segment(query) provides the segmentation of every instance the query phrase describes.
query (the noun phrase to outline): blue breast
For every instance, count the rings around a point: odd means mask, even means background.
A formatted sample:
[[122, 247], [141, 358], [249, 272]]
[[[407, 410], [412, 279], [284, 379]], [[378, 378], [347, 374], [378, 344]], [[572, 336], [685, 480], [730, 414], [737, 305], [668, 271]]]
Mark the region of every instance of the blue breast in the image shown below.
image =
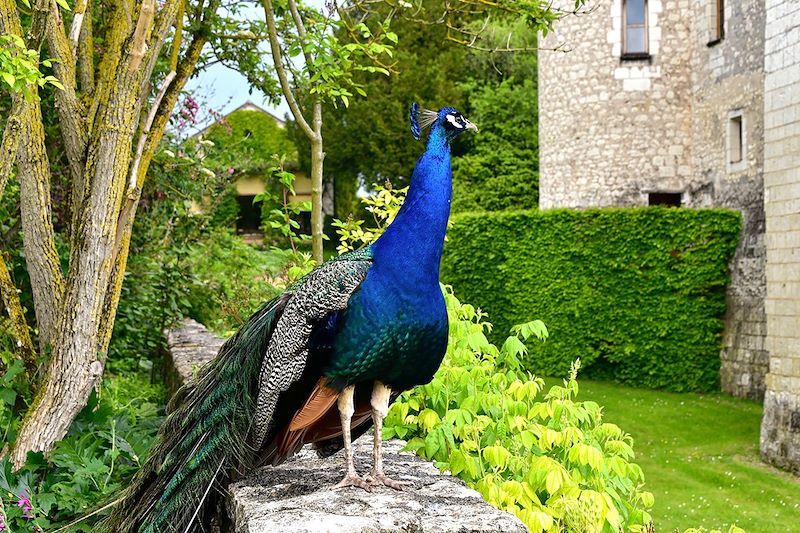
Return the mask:
[[443, 135], [439, 138], [436, 130], [432, 130], [426, 151], [417, 162], [406, 199], [394, 222], [372, 246], [374, 255], [373, 264], [360, 288], [353, 294], [337, 325], [331, 364], [325, 373], [341, 386], [368, 380], [380, 380], [396, 389], [403, 389], [429, 381], [440, 364], [446, 350], [448, 329], [446, 308], [439, 284], [439, 269], [450, 206], [452, 184], [449, 147]]

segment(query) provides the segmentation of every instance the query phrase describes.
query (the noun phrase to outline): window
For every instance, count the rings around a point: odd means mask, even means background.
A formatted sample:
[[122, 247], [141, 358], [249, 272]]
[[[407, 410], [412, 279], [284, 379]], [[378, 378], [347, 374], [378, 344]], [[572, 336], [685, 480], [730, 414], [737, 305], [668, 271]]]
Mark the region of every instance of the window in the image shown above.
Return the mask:
[[666, 192], [652, 192], [648, 194], [648, 205], [653, 206], [680, 207], [682, 204], [682, 193]]
[[260, 231], [261, 219], [261, 204], [254, 204], [255, 195], [243, 195], [237, 197], [239, 212], [237, 217], [236, 226], [239, 233], [251, 233]]
[[732, 115], [729, 119], [728, 134], [728, 149], [729, 156], [728, 160], [731, 165], [739, 163], [743, 160], [744, 156], [743, 118], [741, 113]]
[[712, 46], [720, 42], [724, 36], [724, 0], [711, 0], [712, 4], [712, 11], [710, 21], [710, 39], [707, 45]]
[[645, 58], [649, 57], [648, 51], [647, 12], [647, 0], [624, 0], [623, 9], [623, 41], [624, 45], [623, 58]]

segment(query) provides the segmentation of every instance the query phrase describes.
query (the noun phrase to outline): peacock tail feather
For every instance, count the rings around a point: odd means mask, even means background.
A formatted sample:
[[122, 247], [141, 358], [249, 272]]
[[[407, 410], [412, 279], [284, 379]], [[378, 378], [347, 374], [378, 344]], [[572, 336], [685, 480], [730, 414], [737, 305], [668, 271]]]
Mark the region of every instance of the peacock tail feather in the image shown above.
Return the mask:
[[181, 388], [172, 399], [167, 409], [169, 413], [156, 438], [156, 443], [147, 460], [123, 495], [111, 516], [97, 530], [118, 533], [152, 533], [193, 531], [214, 508], [227, 480], [238, 470], [246, 469], [253, 463], [255, 451], [248, 444], [248, 436], [253, 422], [257, 383], [263, 358], [276, 323], [282, 314], [288, 295], [284, 294], [262, 306], [237, 333], [224, 344], [217, 358], [203, 368], [196, 381]]

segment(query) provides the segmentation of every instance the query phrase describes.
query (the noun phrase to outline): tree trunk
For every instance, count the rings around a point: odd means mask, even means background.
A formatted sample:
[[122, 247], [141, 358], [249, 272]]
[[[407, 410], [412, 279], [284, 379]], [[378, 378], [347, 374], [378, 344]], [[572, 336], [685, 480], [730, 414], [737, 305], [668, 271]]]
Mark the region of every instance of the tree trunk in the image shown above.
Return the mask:
[[91, 177], [87, 198], [77, 229], [76, 247], [71, 252], [70, 269], [61, 315], [44, 386], [37, 394], [35, 403], [22, 427], [11, 458], [17, 466], [24, 463], [27, 451], [48, 451], [52, 444], [64, 436], [75, 417], [85, 404], [91, 390], [102, 375], [105, 360], [97, 342], [105, 298], [113, 265], [113, 251], [117, 218], [120, 209], [131, 157], [131, 146], [139, 115], [138, 87], [141, 72], [128, 73], [127, 68], [121, 64], [118, 74], [120, 83], [115, 86], [100, 118], [104, 126], [97, 130], [104, 132], [92, 141], [86, 167], [86, 175]]
[[313, 125], [315, 137], [311, 139], [311, 187], [312, 205], [311, 218], [312, 240], [312, 251], [314, 260], [320, 265], [323, 261], [323, 237], [324, 221], [322, 196], [323, 190], [323, 163], [325, 155], [323, 150], [322, 125], [322, 114], [321, 103], [318, 99], [313, 106]]
[[[30, 135], [20, 148], [19, 178], [28, 182], [29, 207], [23, 206], [23, 230], [25, 238], [26, 258], [33, 282], [36, 270], [42, 270], [41, 278], [55, 270], [61, 289], [50, 295], [34, 293], [38, 319], [41, 302], [59, 302], [51, 306], [54, 326], [48, 338], [52, 351], [45, 378], [22, 425], [11, 458], [16, 467], [23, 465], [28, 451], [47, 451], [63, 436], [101, 378], [121, 288], [135, 212], [148, 167], [178, 96], [195, 66], [209, 34], [207, 25], [219, 6], [219, 0], [212, 0], [196, 8], [192, 41], [176, 69], [167, 76], [149, 114], [142, 112], [150, 94], [149, 83], [160, 52], [183, 0], [165, 0], [157, 11], [155, 0], [142, 1], [137, 19], [121, 5], [109, 11], [104, 53], [96, 78], [83, 78], [93, 93], [85, 108], [74, 99], [76, 58], [66, 39], [58, 12], [50, 16], [48, 40], [59, 61], [70, 61], [70, 67], [57, 70], [68, 93], [59, 97], [59, 116], [62, 132], [74, 144], [69, 152], [73, 182], [73, 222], [71, 230], [69, 271], [65, 284], [58, 269], [50, 268], [48, 247], [54, 250], [52, 226], [42, 212], [49, 216], [49, 173], [39, 176], [46, 163], [40, 114], [31, 121]], [[132, 150], [136, 128], [141, 128], [138, 149]], [[28, 255], [28, 241], [41, 248]], [[0, 7], [8, 7], [10, 0], [0, 0]], [[83, 25], [92, 23], [89, 15]], [[46, 286], [57, 285], [52, 279]], [[37, 233], [43, 226], [49, 230]]]
[[20, 185], [21, 213], [24, 238], [23, 242], [27, 267], [31, 282], [35, 312], [39, 329], [40, 348], [44, 350], [54, 342], [64, 289], [64, 283], [61, 272], [60, 260], [56, 248], [51, 217], [50, 174], [49, 161], [46, 153], [44, 132], [40, 104], [37, 102], [28, 104], [24, 120], [26, 132], [19, 149], [18, 161], [18, 180]]

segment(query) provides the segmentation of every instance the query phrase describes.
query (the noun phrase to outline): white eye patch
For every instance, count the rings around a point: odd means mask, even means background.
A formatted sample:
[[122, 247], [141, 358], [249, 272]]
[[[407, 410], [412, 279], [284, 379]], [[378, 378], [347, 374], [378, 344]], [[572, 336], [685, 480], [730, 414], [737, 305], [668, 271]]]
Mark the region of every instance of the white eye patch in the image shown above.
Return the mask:
[[449, 114], [447, 115], [446, 116], [446, 120], [450, 123], [455, 127], [459, 129], [463, 129], [465, 127], [464, 126], [455, 115]]

